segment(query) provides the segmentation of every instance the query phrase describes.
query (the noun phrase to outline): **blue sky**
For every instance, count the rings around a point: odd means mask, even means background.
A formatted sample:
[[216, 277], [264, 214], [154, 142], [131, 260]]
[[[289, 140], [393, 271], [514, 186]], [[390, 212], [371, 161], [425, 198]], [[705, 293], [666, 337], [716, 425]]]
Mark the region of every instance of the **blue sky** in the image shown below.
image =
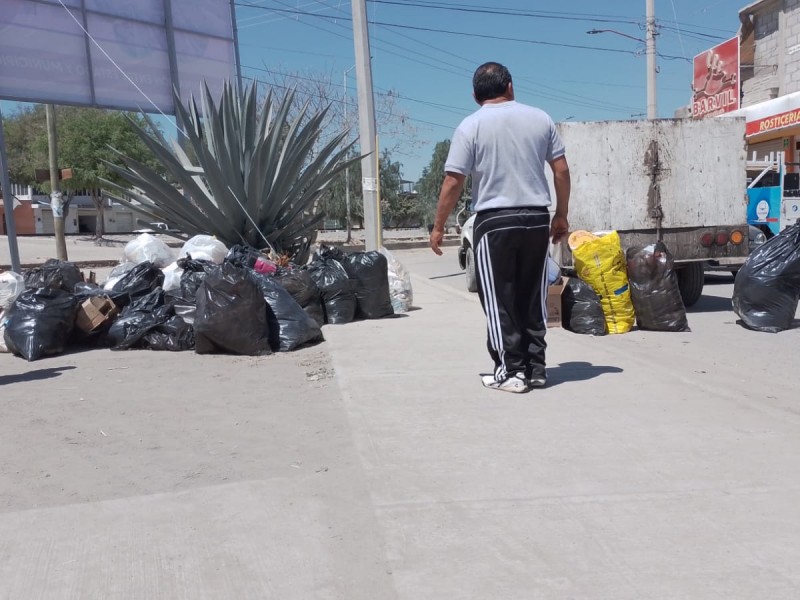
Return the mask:
[[[395, 157], [403, 164], [403, 176], [415, 181], [429, 160], [435, 142], [449, 138], [460, 120], [476, 108], [471, 97], [471, 75], [477, 65], [488, 60], [503, 62], [512, 71], [518, 100], [544, 108], [556, 120], [594, 120], [639, 118], [646, 110], [646, 60], [642, 43], [611, 32], [588, 35], [590, 29], [612, 29], [635, 38], [644, 38], [645, 0], [542, 2], [519, 0], [463, 0], [367, 0], [375, 91], [395, 90], [401, 97], [398, 102], [411, 119], [424, 143]], [[281, 81], [280, 77], [248, 66], [280, 72], [314, 71], [331, 74], [332, 81], [341, 81], [343, 72], [354, 64], [350, 17], [352, 9], [348, 0], [237, 0], [242, 72], [265, 81]], [[696, 54], [737, 33], [739, 9], [747, 3], [734, 0], [656, 0], [656, 15], [661, 26], [657, 41], [659, 54], [658, 105], [659, 117], [672, 117], [675, 109], [689, 102], [692, 71], [690, 60]], [[554, 46], [535, 42], [587, 46], [595, 49]], [[350, 90], [356, 86], [351, 71]]]
[[[417, 132], [418, 145], [410, 146], [384, 132], [380, 145], [398, 148], [392, 158], [403, 163], [403, 177], [415, 181], [429, 162], [434, 143], [449, 138], [457, 123], [477, 107], [471, 97], [471, 75], [478, 64], [491, 60], [502, 62], [512, 71], [518, 101], [542, 107], [556, 120], [596, 120], [641, 118], [646, 110], [646, 62], [643, 43], [631, 38], [644, 39], [645, 0], [575, 0], [559, 3], [528, 0], [388, 0], [367, 0], [376, 94], [396, 93], [396, 102]], [[350, 0], [235, 0], [243, 74], [268, 84], [287, 84], [286, 73], [299, 73], [308, 78], [322, 77], [340, 87], [346, 70], [351, 98], [356, 90]], [[659, 57], [658, 94], [659, 117], [672, 117], [675, 109], [689, 103], [693, 55], [737, 34], [739, 9], [747, 3], [743, 0], [656, 0]], [[586, 31], [603, 28], [616, 31], [588, 35]], [[9, 113], [14, 104], [2, 102], [4, 112]], [[381, 114], [377, 115], [379, 133], [383, 130]]]

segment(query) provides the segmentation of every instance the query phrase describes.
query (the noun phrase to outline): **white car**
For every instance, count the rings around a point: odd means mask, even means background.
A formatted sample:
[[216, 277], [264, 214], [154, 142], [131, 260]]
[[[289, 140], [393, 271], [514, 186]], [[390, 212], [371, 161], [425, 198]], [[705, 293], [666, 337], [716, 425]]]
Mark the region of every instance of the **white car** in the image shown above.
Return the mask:
[[473, 248], [473, 229], [476, 216], [474, 213], [464, 224], [461, 228], [460, 237], [460, 245], [458, 253], [458, 258], [461, 268], [465, 270], [467, 290], [471, 292], [477, 292], [478, 288], [476, 270], [475, 256]]

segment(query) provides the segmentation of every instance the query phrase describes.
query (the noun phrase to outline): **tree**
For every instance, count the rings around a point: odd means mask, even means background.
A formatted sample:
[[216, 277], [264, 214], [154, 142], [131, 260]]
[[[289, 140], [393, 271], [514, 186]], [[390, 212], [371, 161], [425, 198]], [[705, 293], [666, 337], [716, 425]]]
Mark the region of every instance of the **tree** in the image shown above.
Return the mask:
[[[315, 113], [329, 106], [325, 121], [322, 125], [323, 133], [319, 143], [326, 143], [335, 133], [346, 129], [350, 131], [348, 141], [358, 137], [358, 107], [356, 97], [356, 84], [352, 77], [348, 78], [347, 90], [344, 84], [344, 74], [340, 72], [307, 70], [303, 71], [293, 71], [280, 67], [261, 69], [265, 73], [266, 85], [279, 100], [290, 90], [294, 90], [296, 103], [290, 116], [294, 116], [305, 103], [309, 103], [309, 112]], [[378, 133], [382, 145], [394, 155], [403, 154], [418, 146], [422, 143], [418, 136], [418, 129], [413, 125], [408, 113], [399, 105], [400, 95], [394, 89], [375, 93], [375, 107]]]
[[111, 159], [113, 154], [108, 147], [112, 147], [141, 162], [153, 166], [157, 165], [153, 155], [131, 126], [131, 121], [140, 127], [149, 128], [141, 115], [104, 110], [64, 107], [59, 121], [58, 146], [61, 163], [73, 168], [73, 178], [62, 182], [65, 190], [89, 190], [97, 214], [95, 236], [98, 240], [104, 233], [104, 215], [105, 203], [101, 189], [101, 180], [110, 180], [121, 185], [125, 181], [114, 173], [105, 161]]
[[16, 112], [4, 117], [4, 125], [10, 177], [13, 182], [23, 185], [36, 185], [35, 168], [43, 168], [48, 164], [46, 120], [44, 105], [20, 107]]
[[[74, 177], [62, 181], [61, 186], [68, 197], [80, 190], [87, 190], [91, 196], [97, 213], [95, 237], [100, 238], [104, 233], [104, 203], [102, 198], [100, 179], [110, 179], [118, 183], [124, 183], [103, 161], [114, 158], [108, 146], [114, 146], [133, 158], [151, 166], [157, 164], [151, 152], [134, 131], [130, 121], [146, 127], [144, 120], [140, 115], [115, 111], [62, 106], [56, 108], [59, 166], [72, 168]], [[17, 183], [36, 186], [49, 192], [49, 181], [36, 183], [35, 170], [45, 168], [48, 164], [48, 148], [45, 111], [43, 104], [30, 107], [22, 108], [5, 120], [11, 179]]]
[[[417, 185], [418, 198], [424, 220], [426, 225], [432, 225], [434, 220], [438, 201], [444, 177], [444, 169], [450, 146], [450, 140], [442, 140], [435, 145], [430, 163], [425, 167]], [[464, 191], [455, 211], [457, 211], [464, 207], [470, 200], [472, 195], [471, 176], [465, 181]]]
[[412, 196], [404, 194], [402, 188], [401, 163], [393, 161], [388, 150], [383, 150], [379, 165], [380, 192], [382, 221], [384, 226], [402, 227], [418, 219], [419, 213], [416, 201]]

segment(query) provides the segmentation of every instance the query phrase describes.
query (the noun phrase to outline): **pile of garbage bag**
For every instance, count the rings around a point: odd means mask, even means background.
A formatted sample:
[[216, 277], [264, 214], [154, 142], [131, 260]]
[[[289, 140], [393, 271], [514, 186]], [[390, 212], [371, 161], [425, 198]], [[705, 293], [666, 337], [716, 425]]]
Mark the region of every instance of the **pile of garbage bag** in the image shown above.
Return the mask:
[[229, 353], [254, 356], [290, 351], [323, 341], [323, 325], [349, 323], [357, 318], [381, 319], [409, 309], [412, 299], [410, 276], [389, 251], [345, 253], [335, 248], [321, 247], [309, 265], [279, 264], [255, 249], [239, 245], [229, 248], [211, 236], [196, 236], [186, 242], [176, 256], [164, 242], [146, 233], [126, 244], [121, 262], [101, 285], [84, 281], [82, 272], [74, 263], [53, 260], [23, 273], [0, 273], [0, 349], [31, 360], [63, 352], [70, 346], [118, 350], [193, 351], [197, 353]]
[[576, 333], [591, 335], [617, 334], [629, 332], [636, 323], [642, 330], [681, 332], [689, 330], [685, 307], [680, 294], [673, 257], [663, 242], [630, 248], [624, 254], [618, 233], [614, 231], [599, 236], [585, 231], [577, 231], [570, 235], [569, 244], [573, 254], [577, 278], [569, 279], [562, 294], [562, 321], [565, 328]]

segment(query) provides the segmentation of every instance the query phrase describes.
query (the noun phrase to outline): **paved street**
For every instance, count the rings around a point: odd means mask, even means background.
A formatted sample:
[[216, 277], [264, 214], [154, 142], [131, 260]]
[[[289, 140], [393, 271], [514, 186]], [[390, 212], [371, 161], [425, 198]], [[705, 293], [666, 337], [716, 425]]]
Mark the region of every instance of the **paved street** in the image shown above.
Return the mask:
[[107, 351], [72, 353], [31, 363], [0, 354], [0, 599], [83, 598], [470, 599], [792, 599], [800, 598], [800, 483], [800, 406], [793, 377], [800, 329], [773, 335], [744, 330], [730, 309], [731, 277], [710, 275], [705, 296], [689, 313], [690, 333], [639, 332], [593, 339], [554, 329], [548, 335], [549, 386], [519, 397], [483, 389], [476, 374], [488, 368], [478, 297], [465, 291], [453, 247], [441, 258], [424, 249], [395, 252], [413, 274], [416, 309], [404, 317], [325, 327], [326, 343], [297, 352], [260, 358]]

